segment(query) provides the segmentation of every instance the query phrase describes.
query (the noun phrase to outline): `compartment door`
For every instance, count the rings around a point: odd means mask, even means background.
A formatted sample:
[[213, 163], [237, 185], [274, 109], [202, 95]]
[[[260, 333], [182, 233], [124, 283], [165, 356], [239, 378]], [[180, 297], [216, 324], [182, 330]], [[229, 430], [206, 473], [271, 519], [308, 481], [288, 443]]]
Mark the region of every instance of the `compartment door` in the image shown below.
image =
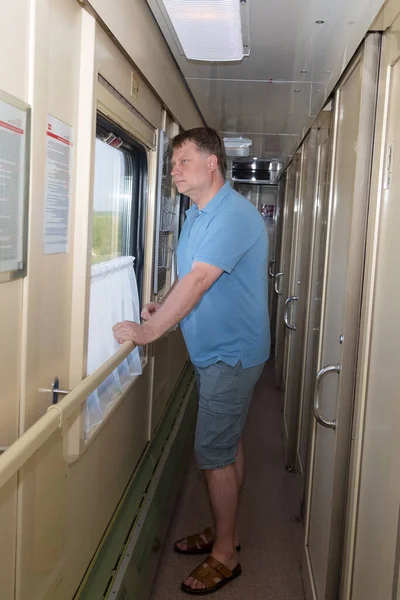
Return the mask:
[[337, 598], [340, 575], [341, 555], [347, 482], [349, 449], [360, 314], [371, 163], [380, 45], [380, 35], [371, 34], [366, 40], [361, 50], [344, 76], [335, 96], [335, 143], [331, 186], [327, 249], [325, 266], [318, 360], [319, 372], [315, 382], [314, 403], [314, 418], [307, 503], [304, 574], [306, 579], [306, 588], [311, 589], [313, 599], [332, 600]]
[[283, 317], [289, 282], [290, 266], [290, 260], [292, 244], [294, 207], [296, 192], [296, 184], [298, 177], [298, 172], [300, 161], [300, 156], [296, 155], [288, 168], [287, 172], [284, 201], [283, 206], [283, 215], [282, 236], [279, 263], [275, 265], [274, 290], [277, 297], [276, 322], [275, 334], [276, 338], [275, 353], [275, 370], [277, 386], [282, 389], [284, 385], [283, 380], [285, 345], [285, 329]]
[[360, 391], [362, 408], [359, 419], [359, 429], [354, 437], [354, 454], [362, 452], [353, 499], [358, 505], [354, 515], [353, 527], [355, 531], [354, 560], [345, 597], [357, 600], [400, 599], [400, 473], [399, 469], [400, 439], [399, 431], [400, 415], [399, 391], [400, 387], [399, 348], [400, 322], [398, 316], [400, 298], [399, 271], [397, 265], [399, 250], [400, 205], [399, 201], [400, 175], [399, 165], [400, 135], [399, 105], [400, 101], [400, 56], [399, 41], [400, 17], [392, 28], [385, 36], [382, 63], [379, 120], [376, 142], [376, 167], [371, 205], [375, 204], [376, 218], [372, 219], [367, 252], [371, 270], [369, 286], [366, 290], [363, 310], [368, 329], [362, 333], [365, 338], [365, 351], [360, 358]]
[[304, 348], [305, 322], [309, 286], [308, 273], [312, 243], [314, 214], [313, 204], [316, 157], [316, 144], [318, 133], [317, 129], [312, 129], [303, 144], [301, 173], [294, 217], [297, 223], [297, 230], [293, 239], [293, 248], [291, 264], [291, 271], [288, 295], [285, 304], [284, 319], [286, 331], [286, 362], [285, 385], [284, 418], [285, 452], [286, 464], [290, 471], [295, 467], [298, 426], [301, 399], [300, 388]]

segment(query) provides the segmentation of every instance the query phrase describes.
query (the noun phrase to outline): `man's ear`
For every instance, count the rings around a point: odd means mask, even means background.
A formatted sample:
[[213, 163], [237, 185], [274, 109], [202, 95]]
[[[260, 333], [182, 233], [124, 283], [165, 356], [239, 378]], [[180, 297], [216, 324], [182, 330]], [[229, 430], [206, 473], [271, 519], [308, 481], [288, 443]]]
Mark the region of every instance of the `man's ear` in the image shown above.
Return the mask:
[[218, 160], [216, 155], [210, 155], [207, 160], [208, 160], [208, 164], [210, 171], [216, 171], [218, 168]]

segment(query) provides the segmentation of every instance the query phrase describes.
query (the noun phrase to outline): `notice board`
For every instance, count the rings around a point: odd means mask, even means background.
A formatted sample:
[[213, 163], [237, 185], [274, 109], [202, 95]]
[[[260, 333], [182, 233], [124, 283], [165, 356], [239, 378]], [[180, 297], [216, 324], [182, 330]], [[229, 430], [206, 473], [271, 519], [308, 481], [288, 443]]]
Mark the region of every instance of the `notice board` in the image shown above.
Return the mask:
[[0, 284], [27, 275], [28, 206], [29, 190], [30, 111], [29, 106], [9, 95], [0, 91]]

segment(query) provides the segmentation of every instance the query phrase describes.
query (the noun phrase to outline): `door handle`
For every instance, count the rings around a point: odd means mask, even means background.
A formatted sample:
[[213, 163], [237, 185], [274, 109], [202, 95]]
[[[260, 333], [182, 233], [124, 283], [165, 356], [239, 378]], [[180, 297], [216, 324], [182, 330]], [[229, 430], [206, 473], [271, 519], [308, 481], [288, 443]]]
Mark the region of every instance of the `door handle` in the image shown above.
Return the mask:
[[281, 277], [283, 277], [284, 273], [282, 272], [280, 272], [276, 274], [274, 278], [275, 280], [274, 284], [274, 288], [275, 292], [278, 296], [283, 295], [283, 293], [279, 291], [278, 287], [278, 283]]
[[290, 298], [289, 296], [285, 302], [284, 321], [287, 328], [291, 330], [296, 330], [296, 326], [294, 325], [290, 325], [288, 321], [288, 311], [289, 303], [293, 301], [298, 301], [298, 296], [291, 296]]
[[328, 421], [323, 418], [320, 413], [319, 406], [319, 390], [320, 384], [324, 376], [330, 373], [335, 373], [340, 374], [341, 370], [341, 364], [331, 365], [321, 368], [316, 377], [314, 392], [314, 404], [313, 408], [314, 416], [318, 423], [323, 426], [335, 430], [336, 428], [336, 420]]
[[275, 277], [275, 273], [272, 271], [272, 267], [276, 262], [276, 260], [274, 259], [272, 259], [269, 264], [268, 272], [270, 277], [273, 278]]

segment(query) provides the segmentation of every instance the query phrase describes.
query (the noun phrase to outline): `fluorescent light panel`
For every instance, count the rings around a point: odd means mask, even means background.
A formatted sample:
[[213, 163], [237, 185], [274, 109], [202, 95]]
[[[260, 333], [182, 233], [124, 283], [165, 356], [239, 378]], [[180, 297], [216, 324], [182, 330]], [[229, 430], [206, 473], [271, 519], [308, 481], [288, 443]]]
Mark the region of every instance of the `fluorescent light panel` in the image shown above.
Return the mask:
[[224, 138], [224, 142], [226, 153], [228, 157], [244, 157], [249, 156], [252, 143], [251, 139], [239, 137], [237, 138]]
[[240, 7], [240, 0], [162, 0], [175, 30], [177, 36], [186, 56], [189, 60], [212, 61], [239, 61], [244, 57]]

